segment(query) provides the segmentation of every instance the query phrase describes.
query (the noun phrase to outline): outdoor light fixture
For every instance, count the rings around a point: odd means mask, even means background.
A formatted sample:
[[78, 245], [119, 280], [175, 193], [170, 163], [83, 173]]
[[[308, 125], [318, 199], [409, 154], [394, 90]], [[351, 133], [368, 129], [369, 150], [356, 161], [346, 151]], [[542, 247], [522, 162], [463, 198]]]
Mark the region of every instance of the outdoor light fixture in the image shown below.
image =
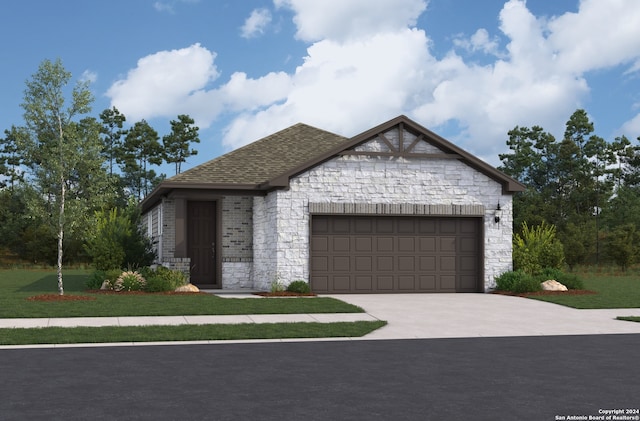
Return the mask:
[[494, 218], [495, 223], [499, 223], [501, 218], [502, 212], [499, 201], [498, 203], [495, 211]]

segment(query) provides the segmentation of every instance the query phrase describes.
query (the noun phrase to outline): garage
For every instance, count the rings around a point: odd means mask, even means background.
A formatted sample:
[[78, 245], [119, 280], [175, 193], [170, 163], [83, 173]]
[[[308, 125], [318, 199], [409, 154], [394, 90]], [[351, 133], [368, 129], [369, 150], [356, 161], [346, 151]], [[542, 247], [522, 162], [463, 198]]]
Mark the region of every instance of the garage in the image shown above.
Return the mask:
[[481, 230], [482, 218], [465, 217], [366, 216], [327, 215], [314, 215], [311, 219], [311, 244], [310, 277], [312, 290], [317, 293], [404, 293], [421, 292], [426, 293], [477, 292], [482, 291], [482, 255]]

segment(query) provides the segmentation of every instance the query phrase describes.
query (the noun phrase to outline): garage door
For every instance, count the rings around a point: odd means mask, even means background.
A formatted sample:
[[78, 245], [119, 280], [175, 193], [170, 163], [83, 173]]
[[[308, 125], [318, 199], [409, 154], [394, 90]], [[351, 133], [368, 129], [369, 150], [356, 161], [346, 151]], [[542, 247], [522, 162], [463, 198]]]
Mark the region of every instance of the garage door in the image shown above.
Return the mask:
[[480, 225], [481, 218], [417, 217], [381, 216], [333, 216], [317, 215], [312, 217], [311, 236], [311, 287], [315, 293], [464, 292], [476, 292], [480, 290], [481, 261]]

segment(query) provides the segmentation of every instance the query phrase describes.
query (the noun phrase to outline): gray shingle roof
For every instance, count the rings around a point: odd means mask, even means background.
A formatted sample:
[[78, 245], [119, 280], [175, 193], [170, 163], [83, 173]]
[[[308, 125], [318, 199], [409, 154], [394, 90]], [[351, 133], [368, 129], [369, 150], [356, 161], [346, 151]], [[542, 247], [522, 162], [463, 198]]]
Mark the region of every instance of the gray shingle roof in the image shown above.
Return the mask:
[[331, 150], [342, 143], [348, 142], [348, 138], [303, 124], [299, 123], [207, 162], [179, 174], [166, 180], [171, 183], [198, 183], [260, 185], [281, 175]]

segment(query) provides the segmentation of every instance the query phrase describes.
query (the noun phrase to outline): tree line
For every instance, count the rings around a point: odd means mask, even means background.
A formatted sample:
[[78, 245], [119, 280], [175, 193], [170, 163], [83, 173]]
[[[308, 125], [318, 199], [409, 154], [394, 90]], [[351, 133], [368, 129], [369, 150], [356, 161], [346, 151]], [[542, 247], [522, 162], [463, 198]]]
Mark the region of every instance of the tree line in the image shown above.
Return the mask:
[[102, 111], [97, 118], [91, 115], [94, 98], [87, 82], [79, 81], [70, 88], [71, 76], [59, 59], [55, 61], [43, 60], [35, 74], [27, 81], [22, 104], [24, 123], [4, 130], [4, 136], [0, 138], [0, 247], [16, 254], [21, 258], [35, 263], [58, 264], [59, 289], [62, 294], [62, 262], [81, 261], [87, 257], [84, 245], [94, 226], [96, 212], [130, 207], [150, 192], [166, 176], [153, 169], [163, 163], [174, 164], [176, 175], [189, 157], [197, 154], [191, 143], [199, 143], [198, 128], [190, 116], [182, 115], [171, 121], [171, 132], [161, 138], [146, 120], [137, 121], [126, 129], [126, 117], [115, 107]]
[[514, 228], [517, 234], [525, 225], [534, 226], [550, 224], [556, 227], [558, 237], [563, 245], [566, 264], [571, 268], [583, 264], [617, 263], [624, 269], [637, 260], [640, 254], [640, 147], [632, 144], [626, 136], [617, 137], [612, 141], [607, 141], [596, 134], [594, 126], [585, 110], [577, 109], [566, 122], [563, 137], [559, 140], [539, 126], [527, 127], [516, 127], [508, 132], [509, 153], [498, 155], [502, 163], [499, 169], [526, 185], [526, 191], [514, 195]]

